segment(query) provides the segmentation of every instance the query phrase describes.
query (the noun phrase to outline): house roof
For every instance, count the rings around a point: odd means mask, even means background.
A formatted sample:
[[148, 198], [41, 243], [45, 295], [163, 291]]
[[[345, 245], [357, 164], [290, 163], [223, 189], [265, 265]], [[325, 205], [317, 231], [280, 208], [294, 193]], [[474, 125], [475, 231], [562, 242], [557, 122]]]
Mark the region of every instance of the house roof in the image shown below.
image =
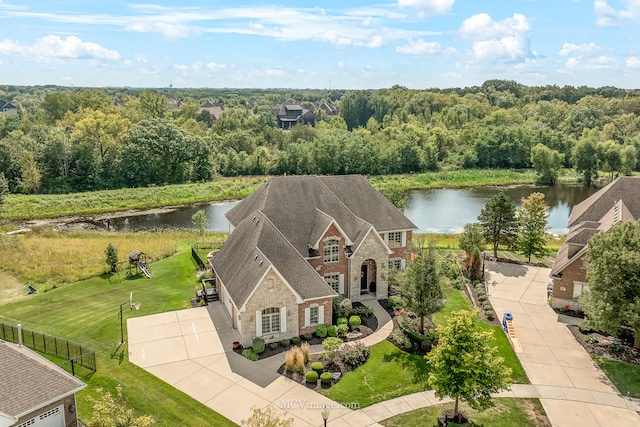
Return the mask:
[[54, 364], [27, 348], [0, 340], [0, 361], [2, 361], [2, 375], [0, 375], [0, 412], [17, 419], [22, 416], [79, 391], [86, 387], [84, 383]]
[[283, 277], [299, 296], [303, 300], [336, 295], [335, 291], [316, 273], [314, 269], [284, 237], [270, 220], [261, 211], [256, 211], [241, 221], [231, 234], [229, 238], [217, 255], [210, 260], [212, 266], [224, 284], [231, 298], [238, 307], [242, 306], [249, 298], [255, 287], [270, 268], [274, 267]]
[[638, 187], [640, 183], [640, 178], [630, 177], [620, 177], [574, 207], [568, 222], [569, 230], [566, 241], [560, 249], [552, 267], [551, 276], [559, 276], [565, 269], [586, 252], [589, 239], [599, 232], [606, 232], [615, 224], [640, 218], [640, 191]]

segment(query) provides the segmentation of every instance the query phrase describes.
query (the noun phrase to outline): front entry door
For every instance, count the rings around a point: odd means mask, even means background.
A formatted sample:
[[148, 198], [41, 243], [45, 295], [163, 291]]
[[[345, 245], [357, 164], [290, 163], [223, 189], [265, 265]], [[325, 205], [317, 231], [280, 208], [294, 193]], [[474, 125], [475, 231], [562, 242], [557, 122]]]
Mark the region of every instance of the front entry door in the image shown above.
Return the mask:
[[368, 291], [368, 265], [364, 263], [361, 267], [361, 294], [369, 292]]

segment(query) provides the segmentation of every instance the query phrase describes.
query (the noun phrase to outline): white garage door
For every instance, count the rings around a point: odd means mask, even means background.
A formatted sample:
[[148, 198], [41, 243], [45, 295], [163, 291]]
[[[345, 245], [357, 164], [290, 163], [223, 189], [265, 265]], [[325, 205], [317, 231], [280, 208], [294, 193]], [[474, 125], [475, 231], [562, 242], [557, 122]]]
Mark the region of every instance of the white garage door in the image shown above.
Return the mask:
[[63, 406], [61, 405], [31, 419], [15, 427], [64, 427], [65, 425]]

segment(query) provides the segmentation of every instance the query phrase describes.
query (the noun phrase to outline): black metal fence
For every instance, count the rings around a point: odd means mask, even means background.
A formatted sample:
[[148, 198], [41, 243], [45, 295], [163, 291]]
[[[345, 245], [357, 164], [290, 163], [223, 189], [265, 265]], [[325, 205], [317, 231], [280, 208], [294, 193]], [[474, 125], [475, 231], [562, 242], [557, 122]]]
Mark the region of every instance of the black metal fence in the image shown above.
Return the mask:
[[192, 257], [196, 263], [198, 267], [199, 270], [206, 270], [206, 267], [203, 261], [199, 255], [196, 251], [194, 247], [191, 248]]
[[[23, 345], [35, 351], [62, 359], [67, 359], [58, 365], [73, 375], [80, 378], [85, 378], [91, 376], [96, 370], [96, 360], [94, 351], [76, 343], [63, 339], [22, 328], [22, 341]], [[0, 322], [0, 339], [15, 343], [19, 342], [18, 335], [18, 327]]]

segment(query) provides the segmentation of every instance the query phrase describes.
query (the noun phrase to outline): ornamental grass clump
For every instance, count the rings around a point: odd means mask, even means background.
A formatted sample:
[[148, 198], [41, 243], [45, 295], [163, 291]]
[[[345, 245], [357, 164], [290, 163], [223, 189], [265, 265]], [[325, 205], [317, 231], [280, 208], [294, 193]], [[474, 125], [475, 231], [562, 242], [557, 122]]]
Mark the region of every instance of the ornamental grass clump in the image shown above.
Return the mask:
[[307, 341], [300, 346], [300, 350], [303, 355], [304, 359], [304, 363], [306, 364], [309, 360], [310, 348], [310, 346]]

